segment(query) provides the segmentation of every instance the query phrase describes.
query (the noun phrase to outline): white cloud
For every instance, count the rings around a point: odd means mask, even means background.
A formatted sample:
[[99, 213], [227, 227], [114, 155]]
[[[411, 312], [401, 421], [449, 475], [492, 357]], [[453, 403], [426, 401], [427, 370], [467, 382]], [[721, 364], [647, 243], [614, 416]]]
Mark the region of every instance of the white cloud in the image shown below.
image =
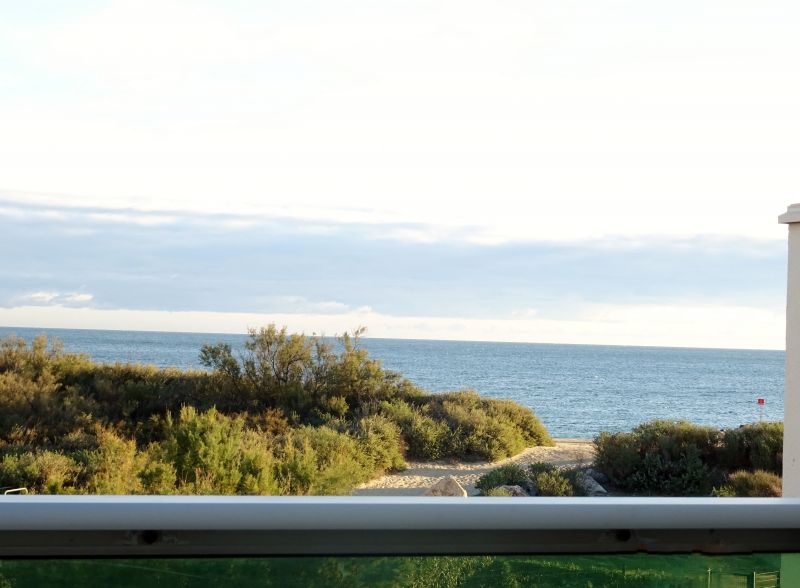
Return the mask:
[[70, 294], [63, 295], [63, 301], [69, 303], [77, 303], [88, 302], [93, 300], [93, 295], [85, 293], [74, 293]]
[[17, 297], [17, 300], [22, 303], [31, 303], [39, 305], [50, 305], [59, 306], [63, 305], [70, 306], [82, 305], [84, 303], [91, 302], [94, 298], [92, 294], [75, 292], [65, 293], [50, 291], [39, 291]]
[[512, 316], [516, 318], [527, 319], [537, 317], [539, 314], [539, 310], [534, 308], [526, 308], [522, 309], [519, 309], [512, 311]]
[[53, 301], [59, 297], [59, 293], [55, 292], [38, 291], [22, 296], [21, 299], [33, 302], [40, 303], [49, 303]]
[[340, 314], [348, 311], [351, 308], [346, 304], [337, 301], [329, 300], [313, 300], [303, 296], [280, 296], [276, 297], [264, 297], [261, 304], [275, 305], [290, 312], [301, 313]]

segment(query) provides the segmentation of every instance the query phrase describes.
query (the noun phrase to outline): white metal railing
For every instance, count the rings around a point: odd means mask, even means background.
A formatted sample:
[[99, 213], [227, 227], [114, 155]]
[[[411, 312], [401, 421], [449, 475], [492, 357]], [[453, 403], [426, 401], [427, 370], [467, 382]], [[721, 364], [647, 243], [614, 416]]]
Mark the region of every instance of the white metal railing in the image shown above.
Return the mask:
[[311, 554], [514, 553], [665, 551], [702, 551], [715, 553], [800, 551], [800, 499], [672, 498], [544, 498], [270, 497], [137, 496], [0, 496], [0, 556], [141, 555]]

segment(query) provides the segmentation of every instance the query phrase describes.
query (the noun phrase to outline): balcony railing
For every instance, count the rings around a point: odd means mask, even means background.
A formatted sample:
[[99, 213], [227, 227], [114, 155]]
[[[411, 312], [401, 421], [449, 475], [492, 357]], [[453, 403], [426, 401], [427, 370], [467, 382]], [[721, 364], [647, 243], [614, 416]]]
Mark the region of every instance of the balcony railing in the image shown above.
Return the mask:
[[214, 555], [310, 555], [559, 553], [700, 552], [709, 554], [800, 551], [800, 499], [674, 498], [515, 498], [303, 497], [101, 496], [5, 496], [0, 499], [0, 557], [122, 556], [131, 557]]

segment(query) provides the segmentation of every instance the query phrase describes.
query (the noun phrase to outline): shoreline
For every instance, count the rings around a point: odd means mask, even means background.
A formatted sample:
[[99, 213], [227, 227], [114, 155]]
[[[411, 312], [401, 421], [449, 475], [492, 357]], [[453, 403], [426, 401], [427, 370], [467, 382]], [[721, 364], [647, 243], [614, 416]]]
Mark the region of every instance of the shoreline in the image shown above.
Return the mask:
[[570, 438], [553, 439], [555, 447], [539, 446], [529, 448], [514, 456], [493, 462], [485, 461], [470, 462], [450, 460], [428, 461], [408, 461], [406, 470], [385, 475], [358, 486], [351, 494], [357, 496], [420, 496], [441, 478], [452, 476], [462, 485], [471, 497], [478, 493], [474, 485], [480, 476], [502, 465], [513, 463], [524, 466], [540, 461], [551, 463], [559, 467], [569, 467], [581, 465], [590, 465], [594, 457], [594, 448], [592, 439]]

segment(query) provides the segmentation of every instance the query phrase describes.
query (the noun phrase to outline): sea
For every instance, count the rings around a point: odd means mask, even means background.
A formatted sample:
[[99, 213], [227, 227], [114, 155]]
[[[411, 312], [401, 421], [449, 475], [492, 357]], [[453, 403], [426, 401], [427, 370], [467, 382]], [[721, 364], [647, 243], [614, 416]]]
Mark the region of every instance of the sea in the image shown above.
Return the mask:
[[[582, 345], [416, 340], [364, 338], [360, 344], [386, 368], [397, 371], [432, 394], [470, 388], [487, 397], [511, 399], [534, 410], [554, 437], [591, 438], [603, 431], [627, 431], [651, 419], [682, 419], [723, 429], [751, 422], [783, 420], [784, 351]], [[204, 343], [226, 342], [235, 349], [242, 348], [246, 335], [65, 329], [36, 329], [0, 327], [0, 338], [13, 334], [28, 340], [41, 333], [60, 339], [67, 351], [87, 354], [95, 361], [107, 363], [128, 362], [183, 368], [200, 368], [199, 351]]]

